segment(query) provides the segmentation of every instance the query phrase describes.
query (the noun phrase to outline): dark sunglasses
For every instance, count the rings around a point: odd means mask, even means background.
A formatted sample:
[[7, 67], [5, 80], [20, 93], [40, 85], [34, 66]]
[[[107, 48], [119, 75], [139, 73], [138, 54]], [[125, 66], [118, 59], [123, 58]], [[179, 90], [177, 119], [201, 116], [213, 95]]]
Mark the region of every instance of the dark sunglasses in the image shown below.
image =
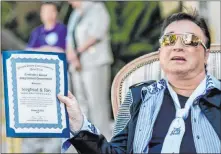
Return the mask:
[[183, 45], [188, 46], [193, 46], [195, 47], [199, 45], [199, 44], [203, 44], [201, 45], [206, 49], [207, 49], [205, 45], [200, 38], [193, 34], [189, 33], [184, 33], [186, 34], [166, 34], [161, 37], [159, 41], [160, 43], [161, 48], [163, 46], [171, 46], [175, 45], [175, 44], [178, 39], [179, 36], [181, 39], [181, 43], [182, 41]]

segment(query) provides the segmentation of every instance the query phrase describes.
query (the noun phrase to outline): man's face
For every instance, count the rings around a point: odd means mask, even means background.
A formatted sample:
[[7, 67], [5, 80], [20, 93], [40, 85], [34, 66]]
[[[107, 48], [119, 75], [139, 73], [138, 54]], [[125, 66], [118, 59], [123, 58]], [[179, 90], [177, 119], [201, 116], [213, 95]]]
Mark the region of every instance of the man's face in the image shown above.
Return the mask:
[[[163, 46], [159, 49], [160, 53], [160, 60], [161, 68], [164, 70], [165, 74], [171, 74], [188, 75], [193, 74], [191, 75], [196, 75], [203, 71], [205, 71], [205, 69], [204, 65], [206, 64], [208, 56], [208, 52], [205, 53], [205, 49], [200, 43], [197, 47], [191, 46], [187, 46], [182, 43], [181, 39], [181, 35], [177, 35], [179, 36], [177, 40], [174, 45]], [[187, 20], [179, 20], [181, 21], [177, 21], [173, 22], [167, 26], [164, 32], [164, 34], [178, 34], [191, 33], [195, 35], [200, 38], [203, 41], [204, 45], [206, 41], [206, 37], [205, 37], [203, 32], [199, 26], [192, 22]]]
[[40, 15], [41, 19], [41, 22], [42, 20], [43, 24], [50, 23], [54, 22], [55, 23], [57, 19], [57, 11], [56, 6], [55, 6], [52, 4], [43, 4], [41, 7]]
[[75, 1], [77, 0], [72, 1], [74, 0], [69, 0], [68, 2], [72, 7], [73, 8], [80, 8], [82, 3], [81, 0], [79, 0]]

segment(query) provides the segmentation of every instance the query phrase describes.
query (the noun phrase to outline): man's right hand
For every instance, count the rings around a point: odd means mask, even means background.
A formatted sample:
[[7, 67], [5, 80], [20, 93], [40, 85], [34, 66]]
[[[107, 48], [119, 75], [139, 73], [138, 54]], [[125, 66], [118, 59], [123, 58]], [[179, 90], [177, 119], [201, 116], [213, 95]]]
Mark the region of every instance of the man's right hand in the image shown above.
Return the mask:
[[72, 63], [77, 71], [81, 71], [81, 64], [79, 59], [77, 58], [76, 60], [72, 62]]
[[69, 90], [68, 95], [69, 96], [66, 96], [59, 94], [58, 97], [59, 100], [66, 105], [67, 111], [68, 112], [70, 128], [72, 132], [76, 132], [80, 130], [82, 126], [84, 121], [83, 120], [83, 115], [80, 108], [78, 103], [76, 99]]
[[70, 64], [73, 65], [74, 68], [78, 71], [82, 70], [81, 69], [81, 64], [79, 59], [75, 53], [74, 51], [68, 51], [67, 54], [67, 59]]

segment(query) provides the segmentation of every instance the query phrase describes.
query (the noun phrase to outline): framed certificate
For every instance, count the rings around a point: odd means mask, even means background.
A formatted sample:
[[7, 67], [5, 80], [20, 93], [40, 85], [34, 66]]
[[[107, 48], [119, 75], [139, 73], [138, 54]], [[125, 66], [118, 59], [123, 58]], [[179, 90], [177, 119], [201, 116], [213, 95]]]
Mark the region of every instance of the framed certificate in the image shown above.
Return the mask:
[[42, 137], [59, 138], [63, 137], [68, 138], [70, 134], [68, 117], [65, 105], [58, 100], [57, 95], [59, 93], [67, 96], [67, 65], [65, 53], [40, 52], [32, 51], [3, 51], [2, 54], [3, 58], [4, 90], [5, 103], [6, 125], [6, 135], [9, 137], [35, 137], [37, 138]]

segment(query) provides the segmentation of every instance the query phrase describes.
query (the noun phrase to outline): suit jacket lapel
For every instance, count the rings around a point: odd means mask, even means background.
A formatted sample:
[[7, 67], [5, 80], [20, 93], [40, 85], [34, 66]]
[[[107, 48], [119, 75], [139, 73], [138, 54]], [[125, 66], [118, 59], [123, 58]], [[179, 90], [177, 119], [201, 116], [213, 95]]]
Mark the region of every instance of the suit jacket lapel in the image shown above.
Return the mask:
[[152, 129], [155, 122], [156, 118], [158, 114], [163, 100], [164, 90], [158, 94], [154, 95], [153, 95], [147, 100], [142, 103], [139, 114], [135, 131], [134, 143], [133, 147], [134, 151], [134, 153], [141, 153], [146, 152], [143, 150], [147, 148], [146, 147], [152, 136]]
[[204, 96], [199, 100], [199, 105], [202, 111], [205, 115], [219, 137], [221, 140], [221, 90], [215, 88], [213, 89], [212, 89]]

